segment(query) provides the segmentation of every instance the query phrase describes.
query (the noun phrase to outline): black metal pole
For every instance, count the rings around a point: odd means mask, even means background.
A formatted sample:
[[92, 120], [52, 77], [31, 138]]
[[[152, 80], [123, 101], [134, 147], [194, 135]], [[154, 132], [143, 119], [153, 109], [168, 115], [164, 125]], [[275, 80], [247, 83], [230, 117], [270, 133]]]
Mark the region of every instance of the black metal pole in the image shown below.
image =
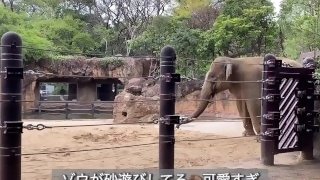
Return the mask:
[[274, 55], [268, 54], [264, 58], [263, 79], [265, 82], [263, 83], [262, 94], [263, 99], [261, 106], [261, 160], [264, 165], [274, 165], [274, 154], [276, 153], [277, 147], [276, 148], [277, 137], [275, 134], [275, 130], [279, 127], [280, 113], [279, 111], [280, 93], [279, 87], [280, 83], [276, 76], [276, 71], [277, 67], [281, 67], [281, 61], [277, 61]]
[[0, 93], [1, 101], [5, 101], [0, 103], [0, 113], [1, 123], [0, 148], [1, 152], [0, 159], [0, 180], [21, 180], [21, 139], [22, 127], [21, 114], [22, 106], [21, 108], [22, 90], [23, 68], [22, 51], [21, 44], [22, 46], [22, 41], [19, 35], [13, 32], [7, 32], [2, 36], [1, 41], [1, 70], [2, 72], [0, 86], [1, 84]]
[[312, 160], [314, 159], [313, 152], [313, 136], [314, 128], [313, 128], [315, 123], [314, 120], [314, 113], [313, 113], [315, 105], [315, 100], [316, 99], [312, 98], [315, 92], [315, 87], [314, 83], [313, 74], [315, 70], [316, 64], [314, 60], [315, 59], [308, 58], [303, 61], [303, 65], [305, 69], [306, 68], [310, 69], [305, 80], [304, 78], [299, 84], [301, 83], [302, 88], [305, 88], [306, 91], [305, 98], [302, 99], [303, 106], [306, 108], [306, 112], [304, 113], [304, 117], [300, 120], [304, 122], [306, 126], [305, 130], [301, 134], [300, 141], [302, 149], [301, 154], [301, 158], [305, 160]]
[[160, 72], [161, 79], [160, 84], [160, 118], [168, 121], [160, 121], [159, 126], [159, 167], [160, 171], [163, 170], [170, 170], [170, 171], [174, 169], [174, 145], [175, 141], [174, 136], [174, 124], [168, 116], [175, 114], [175, 83], [172, 77], [175, 72], [176, 54], [174, 48], [169, 46], [165, 46], [161, 51]]

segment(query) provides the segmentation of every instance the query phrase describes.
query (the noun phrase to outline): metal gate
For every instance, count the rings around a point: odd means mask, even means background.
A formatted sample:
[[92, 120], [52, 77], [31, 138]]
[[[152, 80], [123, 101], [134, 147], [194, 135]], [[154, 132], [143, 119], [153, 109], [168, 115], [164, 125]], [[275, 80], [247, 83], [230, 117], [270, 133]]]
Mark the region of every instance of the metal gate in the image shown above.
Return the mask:
[[313, 133], [317, 127], [314, 122], [314, 92], [315, 88], [313, 74], [315, 70], [314, 68], [304, 68], [284, 67], [282, 60], [278, 60], [271, 54], [265, 56], [264, 62], [263, 77], [261, 123], [261, 159], [264, 165], [274, 165], [274, 154], [296, 151], [302, 151], [303, 159], [313, 159]]
[[294, 110], [298, 102], [298, 98], [297, 100], [295, 95], [296, 91], [296, 88], [299, 82], [299, 80], [292, 78], [283, 78], [280, 87], [280, 97], [281, 97], [279, 109], [280, 111], [280, 119], [279, 126], [280, 132], [278, 140], [278, 149], [280, 150], [284, 150], [288, 151], [293, 150], [299, 148], [298, 139], [297, 133], [294, 130], [295, 124], [298, 124], [298, 120]]

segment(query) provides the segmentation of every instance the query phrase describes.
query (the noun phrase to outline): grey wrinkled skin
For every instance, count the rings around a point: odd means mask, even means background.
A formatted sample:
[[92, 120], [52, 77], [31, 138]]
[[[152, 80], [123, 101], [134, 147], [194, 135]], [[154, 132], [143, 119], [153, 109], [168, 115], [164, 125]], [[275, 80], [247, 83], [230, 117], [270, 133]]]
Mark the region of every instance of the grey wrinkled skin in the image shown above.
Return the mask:
[[[228, 90], [236, 99], [236, 103], [239, 114], [242, 118], [244, 130], [243, 136], [249, 136], [260, 135], [261, 118], [257, 116], [261, 116], [261, 95], [263, 62], [264, 57], [250, 57], [240, 58], [218, 57], [212, 62], [210, 67], [206, 74], [204, 83], [203, 84], [200, 97], [200, 102], [196, 110], [191, 116], [191, 118], [196, 118], [200, 116], [206, 108], [209, 103], [209, 100], [213, 98], [216, 94]], [[283, 63], [290, 65], [290, 67], [302, 67], [302, 65], [296, 61], [280, 57], [276, 59], [281, 59]], [[240, 81], [254, 81], [254, 83], [242, 82]]]

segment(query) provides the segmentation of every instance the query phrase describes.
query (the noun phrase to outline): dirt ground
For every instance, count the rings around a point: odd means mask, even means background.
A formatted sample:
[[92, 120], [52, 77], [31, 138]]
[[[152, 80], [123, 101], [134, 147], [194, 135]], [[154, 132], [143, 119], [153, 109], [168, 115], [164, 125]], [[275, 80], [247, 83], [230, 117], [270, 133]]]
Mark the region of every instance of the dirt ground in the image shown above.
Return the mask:
[[[22, 137], [22, 153], [27, 155], [22, 155], [22, 180], [46, 180], [51, 179], [52, 174], [52, 169], [128, 169], [151, 168], [158, 168], [158, 130], [157, 125], [150, 125], [129, 125], [95, 126], [64, 128], [51, 128], [40, 131], [34, 130], [24, 130]], [[242, 129], [234, 134], [230, 133], [225, 136], [221, 134], [213, 134], [209, 132], [202, 132], [192, 129], [192, 124], [188, 127], [182, 128], [175, 131], [176, 138], [175, 147], [175, 168], [190, 169], [198, 169], [202, 168], [209, 169], [225, 167], [232, 168], [261, 168], [268, 169], [269, 179], [320, 179], [320, 163], [316, 160], [308, 162], [297, 161], [297, 153], [288, 153], [275, 156], [276, 165], [271, 167], [262, 166], [259, 161], [260, 153], [260, 144], [256, 141], [254, 137], [238, 137], [241, 133]], [[42, 122], [47, 125], [88, 124], [101, 123], [106, 121], [55, 121], [51, 120]], [[33, 154], [42, 152], [47, 153], [54, 151], [64, 152], [65, 153]], [[30, 123], [35, 124], [40, 123], [37, 121], [25, 121], [25, 125]], [[120, 146], [140, 145], [138, 144], [146, 144], [146, 145], [127, 147]], [[235, 130], [234, 129], [224, 128], [226, 132]], [[81, 152], [65, 152], [76, 150]], [[100, 148], [105, 148], [101, 150], [96, 150]], [[85, 149], [90, 151], [80, 151]]]

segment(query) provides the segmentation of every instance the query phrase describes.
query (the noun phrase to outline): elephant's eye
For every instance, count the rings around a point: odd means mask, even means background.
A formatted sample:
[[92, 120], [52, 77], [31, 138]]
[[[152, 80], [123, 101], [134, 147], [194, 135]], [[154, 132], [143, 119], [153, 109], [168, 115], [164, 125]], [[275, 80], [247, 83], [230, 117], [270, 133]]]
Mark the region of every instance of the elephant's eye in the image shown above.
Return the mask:
[[217, 79], [216, 76], [211, 76], [210, 79], [211, 81], [215, 81]]

